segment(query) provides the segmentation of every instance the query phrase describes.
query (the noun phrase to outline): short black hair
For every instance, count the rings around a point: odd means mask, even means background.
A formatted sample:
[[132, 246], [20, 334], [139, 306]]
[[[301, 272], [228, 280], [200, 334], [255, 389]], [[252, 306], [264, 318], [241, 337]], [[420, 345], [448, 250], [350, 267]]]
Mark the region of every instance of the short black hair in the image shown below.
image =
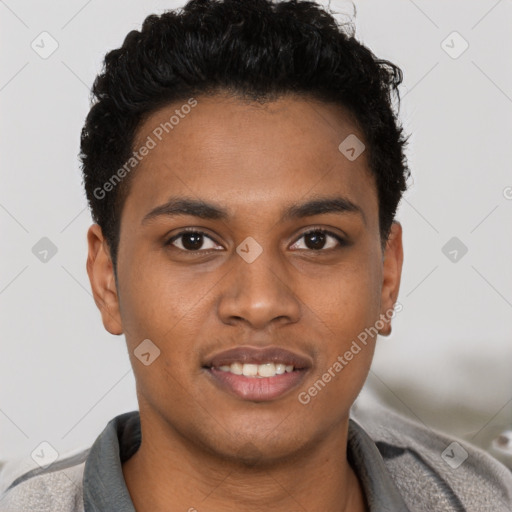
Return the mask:
[[262, 102], [293, 94], [343, 106], [352, 116], [364, 136], [370, 170], [376, 181], [379, 205], [379, 224], [381, 241], [385, 244], [409, 174], [404, 148], [408, 141], [393, 109], [393, 93], [400, 107], [399, 85], [402, 81], [402, 69], [386, 60], [377, 59], [371, 50], [356, 40], [353, 22], [341, 23], [326, 9], [311, 1], [233, 0], [190, 0], [185, 7], [146, 17], [140, 31], [134, 30], [127, 35], [121, 47], [106, 54], [102, 73], [97, 76], [92, 89], [93, 103], [81, 134], [81, 159], [85, 190], [94, 222], [99, 224], [108, 243], [114, 268], [116, 264], [122, 210], [133, 174], [122, 173], [123, 179], [112, 184], [112, 178], [132, 156], [138, 128], [147, 117], [167, 104], [200, 96], [226, 93], [234, 97]]

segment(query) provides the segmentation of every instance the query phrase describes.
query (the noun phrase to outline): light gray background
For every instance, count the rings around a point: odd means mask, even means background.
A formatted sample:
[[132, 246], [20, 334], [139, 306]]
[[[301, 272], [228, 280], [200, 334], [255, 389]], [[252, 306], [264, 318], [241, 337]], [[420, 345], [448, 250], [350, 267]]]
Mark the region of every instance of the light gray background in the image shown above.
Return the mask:
[[[397, 63], [404, 71], [403, 100], [400, 114], [407, 133], [412, 132], [408, 155], [413, 178], [397, 215], [404, 228], [405, 258], [400, 298], [404, 310], [395, 318], [392, 337], [380, 339], [373, 368], [361, 401], [386, 403], [432, 428], [439, 428], [490, 449], [492, 439], [512, 423], [512, 229], [512, 68], [512, 1], [437, 1], [374, 0], [357, 3], [356, 36], [379, 56]], [[80, 131], [89, 107], [89, 89], [107, 51], [120, 45], [128, 31], [139, 28], [146, 15], [183, 5], [172, 1], [81, 0], [35, 1], [0, 0], [0, 141], [1, 161], [0, 218], [1, 234], [0, 289], [1, 339], [0, 374], [0, 459], [18, 457], [33, 466], [30, 454], [43, 440], [48, 442], [61, 454], [89, 445], [113, 416], [137, 407], [132, 374], [123, 337], [113, 337], [104, 330], [92, 297], [86, 271], [86, 231], [91, 222], [82, 188], [77, 156]], [[32, 253], [32, 247], [44, 236], [56, 245], [58, 252], [44, 264]], [[466, 245], [469, 251], [454, 264], [441, 249], [454, 236]], [[58, 49], [45, 60], [31, 48], [32, 40], [48, 49], [50, 40], [40, 41], [45, 30], [58, 42]], [[451, 32], [456, 31], [470, 44], [466, 51], [454, 59], [444, 50], [459, 53], [462, 42]], [[334, 11], [352, 13], [351, 3], [331, 1]]]

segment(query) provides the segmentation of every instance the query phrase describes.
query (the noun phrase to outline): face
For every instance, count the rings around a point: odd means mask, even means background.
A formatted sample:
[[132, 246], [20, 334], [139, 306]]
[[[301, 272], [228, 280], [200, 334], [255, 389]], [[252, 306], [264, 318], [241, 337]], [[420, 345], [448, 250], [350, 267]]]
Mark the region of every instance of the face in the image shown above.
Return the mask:
[[[365, 140], [343, 109], [312, 100], [287, 96], [263, 106], [221, 96], [196, 98], [197, 104], [188, 110], [175, 103], [156, 112], [140, 126], [135, 147], [155, 141], [134, 172], [122, 214], [116, 288], [107, 246], [97, 225], [90, 228], [88, 269], [95, 297], [108, 332], [125, 335], [135, 376], [143, 426], [181, 438], [225, 458], [250, 458], [255, 451], [265, 460], [276, 460], [303, 451], [346, 425], [349, 410], [367, 377], [376, 339], [372, 333], [362, 344], [360, 335], [379, 321], [381, 334], [389, 333], [389, 316], [398, 294], [402, 261], [401, 226], [395, 223], [384, 252], [381, 247], [377, 191], [364, 151], [356, 160], [348, 159], [337, 147], [351, 133]], [[167, 132], [161, 128], [179, 110], [179, 121]]]

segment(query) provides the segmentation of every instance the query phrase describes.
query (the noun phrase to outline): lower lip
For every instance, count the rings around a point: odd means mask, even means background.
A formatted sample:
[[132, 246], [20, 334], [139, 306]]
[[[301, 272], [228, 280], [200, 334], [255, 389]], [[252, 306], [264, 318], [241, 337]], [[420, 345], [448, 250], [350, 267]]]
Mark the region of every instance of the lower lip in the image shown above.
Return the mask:
[[208, 371], [213, 377], [216, 384], [222, 389], [229, 392], [234, 395], [245, 400], [263, 402], [277, 399], [284, 395], [297, 386], [303, 379], [306, 373], [306, 369], [297, 370], [272, 377], [247, 377], [242, 375], [238, 375], [213, 368], [209, 368]]

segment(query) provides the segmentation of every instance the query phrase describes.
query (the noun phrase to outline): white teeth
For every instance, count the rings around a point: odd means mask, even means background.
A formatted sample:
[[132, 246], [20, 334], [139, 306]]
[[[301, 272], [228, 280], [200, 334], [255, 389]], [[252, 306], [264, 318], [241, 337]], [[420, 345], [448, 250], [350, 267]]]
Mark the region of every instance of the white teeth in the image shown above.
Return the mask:
[[276, 374], [280, 375], [285, 373], [286, 366], [283, 364], [276, 364], [275, 366], [276, 370]]
[[258, 365], [259, 364], [244, 364], [236, 362], [229, 365], [223, 365], [218, 368], [219, 370], [232, 373], [236, 375], [243, 375], [247, 377], [254, 377], [258, 378], [267, 377], [273, 377], [276, 375], [280, 375], [294, 371], [294, 365], [286, 365], [279, 363], [276, 364], [272, 362]]
[[258, 373], [258, 365], [254, 364], [244, 364], [243, 367], [243, 375], [246, 376], [256, 376]]
[[266, 363], [268, 364], [259, 365], [258, 368], [258, 374], [262, 377], [272, 377], [276, 375], [275, 367], [275, 363]]
[[243, 373], [243, 364], [239, 363], [233, 363], [232, 365], [231, 363], [230, 369], [231, 373], [233, 373], [237, 375], [242, 375]]

